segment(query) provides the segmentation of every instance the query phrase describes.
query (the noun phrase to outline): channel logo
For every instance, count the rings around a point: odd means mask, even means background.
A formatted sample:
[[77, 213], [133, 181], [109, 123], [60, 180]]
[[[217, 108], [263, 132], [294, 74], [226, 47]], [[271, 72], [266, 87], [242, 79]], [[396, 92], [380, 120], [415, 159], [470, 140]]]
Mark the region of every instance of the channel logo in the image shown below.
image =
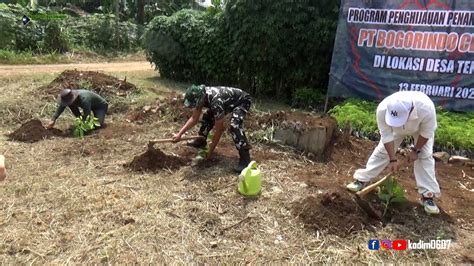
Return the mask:
[[392, 241], [390, 240], [381, 240], [380, 245], [381, 249], [384, 250], [388, 250], [392, 249]]
[[379, 250], [380, 246], [380, 244], [379, 240], [378, 240], [373, 239], [368, 241], [368, 246], [369, 250]]
[[392, 243], [392, 248], [393, 250], [397, 250], [401, 251], [402, 250], [406, 250], [408, 248], [408, 244], [407, 240], [393, 240]]

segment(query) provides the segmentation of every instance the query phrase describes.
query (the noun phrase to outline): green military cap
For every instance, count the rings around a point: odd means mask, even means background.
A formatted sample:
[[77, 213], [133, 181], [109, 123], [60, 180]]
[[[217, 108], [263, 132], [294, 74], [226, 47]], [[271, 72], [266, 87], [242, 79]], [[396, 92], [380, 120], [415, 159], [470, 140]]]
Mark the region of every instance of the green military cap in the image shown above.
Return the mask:
[[192, 108], [194, 108], [200, 105], [203, 98], [205, 85], [191, 85], [187, 90], [184, 97], [184, 103], [185, 107]]

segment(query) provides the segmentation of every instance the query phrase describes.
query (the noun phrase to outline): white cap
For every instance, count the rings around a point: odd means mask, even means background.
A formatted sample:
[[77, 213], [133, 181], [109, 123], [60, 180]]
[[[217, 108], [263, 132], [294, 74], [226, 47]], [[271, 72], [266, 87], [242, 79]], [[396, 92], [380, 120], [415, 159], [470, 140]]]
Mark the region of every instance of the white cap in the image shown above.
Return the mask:
[[404, 125], [407, 121], [412, 107], [413, 107], [413, 102], [408, 99], [394, 98], [387, 103], [387, 110], [385, 115], [385, 119], [387, 124], [392, 127], [400, 127]]

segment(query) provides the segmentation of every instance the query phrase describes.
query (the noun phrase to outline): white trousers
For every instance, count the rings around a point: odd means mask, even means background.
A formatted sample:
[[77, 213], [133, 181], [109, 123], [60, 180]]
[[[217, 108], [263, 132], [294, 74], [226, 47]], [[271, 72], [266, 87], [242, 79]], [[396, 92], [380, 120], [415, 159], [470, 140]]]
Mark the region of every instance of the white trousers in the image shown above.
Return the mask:
[[[433, 156], [432, 157], [434, 139], [429, 139], [426, 144], [422, 147], [421, 151], [418, 155], [418, 159], [414, 163], [414, 173], [419, 194], [420, 194], [426, 197], [440, 196], [440, 188], [435, 176], [435, 162]], [[383, 143], [380, 141], [378, 145], [373, 152], [368, 161], [365, 169], [359, 169], [355, 171], [354, 178], [362, 182], [368, 182], [379, 175], [389, 163], [389, 157]], [[403, 136], [394, 140], [394, 149], [397, 150], [403, 140]], [[419, 135], [414, 135], [415, 143], [416, 143]]]

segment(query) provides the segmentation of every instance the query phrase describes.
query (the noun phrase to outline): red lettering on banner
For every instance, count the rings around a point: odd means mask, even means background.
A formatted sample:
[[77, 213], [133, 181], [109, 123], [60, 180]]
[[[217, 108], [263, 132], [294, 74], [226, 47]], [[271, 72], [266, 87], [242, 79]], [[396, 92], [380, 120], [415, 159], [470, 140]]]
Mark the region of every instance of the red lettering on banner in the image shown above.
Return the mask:
[[394, 48], [398, 49], [402, 49], [403, 47], [404, 32], [402, 31], [398, 31], [395, 36], [395, 39]]
[[376, 46], [378, 48], [383, 48], [385, 47], [385, 43], [386, 33], [388, 33], [384, 30], [378, 30]]
[[468, 52], [470, 43], [472, 40], [472, 39], [469, 33], [465, 33], [461, 35], [459, 43], [459, 51], [463, 53]]

